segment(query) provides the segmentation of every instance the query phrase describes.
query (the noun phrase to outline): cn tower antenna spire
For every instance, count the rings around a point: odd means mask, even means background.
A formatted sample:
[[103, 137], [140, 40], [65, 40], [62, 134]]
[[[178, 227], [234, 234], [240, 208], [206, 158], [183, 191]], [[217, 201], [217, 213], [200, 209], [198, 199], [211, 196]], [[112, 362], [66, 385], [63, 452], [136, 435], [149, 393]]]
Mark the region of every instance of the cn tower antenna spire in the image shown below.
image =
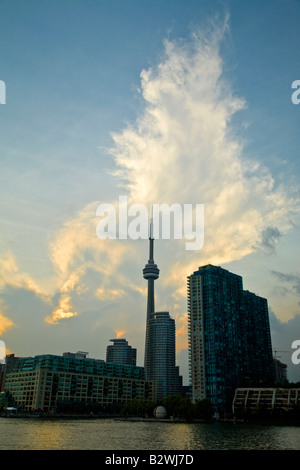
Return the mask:
[[151, 215], [150, 220], [149, 239], [149, 258], [148, 263], [154, 264], [154, 246], [153, 227], [153, 206], [151, 206]]
[[151, 210], [150, 225], [150, 239], [154, 239], [153, 236], [153, 206], [151, 206]]

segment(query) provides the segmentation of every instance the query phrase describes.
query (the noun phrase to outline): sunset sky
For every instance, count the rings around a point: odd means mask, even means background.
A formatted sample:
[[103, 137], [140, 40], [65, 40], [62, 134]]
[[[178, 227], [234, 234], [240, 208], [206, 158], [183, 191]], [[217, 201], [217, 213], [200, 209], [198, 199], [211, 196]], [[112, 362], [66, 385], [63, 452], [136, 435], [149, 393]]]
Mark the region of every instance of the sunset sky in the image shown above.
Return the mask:
[[244, 288], [268, 299], [273, 348], [288, 367], [288, 378], [292, 381], [300, 380], [300, 365], [293, 365], [291, 343], [300, 337], [300, 250], [299, 246], [300, 106], [292, 102], [292, 83], [300, 78], [300, 2], [295, 0], [219, 0], [2, 0], [0, 4], [0, 79], [6, 84], [6, 104], [0, 104], [0, 337], [9, 352], [21, 356], [87, 351], [90, 357], [104, 359], [110, 339], [122, 335], [137, 352], [137, 364], [143, 366], [146, 310], [146, 282], [141, 275], [148, 258], [148, 240], [99, 239], [96, 234], [98, 204], [117, 204], [120, 196], [128, 196], [128, 204], [143, 204], [150, 208], [152, 204], [204, 204], [204, 247], [196, 251], [185, 250], [185, 240], [156, 240], [154, 256], [161, 275], [156, 282], [156, 310], [167, 310], [176, 321], [177, 339], [177, 358], [184, 381], [188, 384], [186, 277], [206, 263], [216, 264], [243, 277]]

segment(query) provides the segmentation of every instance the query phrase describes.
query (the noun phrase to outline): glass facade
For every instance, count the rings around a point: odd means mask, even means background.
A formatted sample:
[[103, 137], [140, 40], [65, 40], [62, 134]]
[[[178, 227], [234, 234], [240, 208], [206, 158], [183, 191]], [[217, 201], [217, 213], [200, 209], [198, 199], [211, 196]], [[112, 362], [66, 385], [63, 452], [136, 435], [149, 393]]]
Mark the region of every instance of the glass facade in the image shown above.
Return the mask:
[[273, 364], [267, 301], [262, 298], [243, 290], [242, 277], [219, 267], [208, 265], [201, 268], [188, 277], [188, 319], [189, 341], [189, 365], [193, 402], [208, 397], [215, 406], [216, 411], [221, 412], [230, 409], [235, 388], [243, 383], [261, 379], [273, 379]]
[[60, 402], [70, 402], [99, 403], [104, 406], [117, 403], [124, 404], [135, 398], [143, 400], [155, 400], [155, 386], [153, 382], [145, 380], [143, 367], [108, 363], [102, 360], [64, 356], [42, 355], [31, 358], [21, 358], [15, 363], [13, 370], [7, 371], [5, 379], [5, 390], [11, 393], [18, 406], [25, 410], [40, 409], [50, 412]]
[[121, 364], [136, 365], [136, 349], [132, 348], [124, 338], [119, 338], [115, 339], [111, 339], [113, 345], [107, 346], [106, 355], [106, 361], [109, 362]]
[[175, 321], [170, 316], [168, 312], [155, 312], [150, 316], [150, 320], [147, 326], [149, 338], [149, 373], [151, 380], [155, 380], [157, 384], [157, 398], [160, 399], [168, 395], [181, 393], [181, 378], [179, 375], [179, 368], [175, 366], [175, 353], [176, 349], [175, 336]]

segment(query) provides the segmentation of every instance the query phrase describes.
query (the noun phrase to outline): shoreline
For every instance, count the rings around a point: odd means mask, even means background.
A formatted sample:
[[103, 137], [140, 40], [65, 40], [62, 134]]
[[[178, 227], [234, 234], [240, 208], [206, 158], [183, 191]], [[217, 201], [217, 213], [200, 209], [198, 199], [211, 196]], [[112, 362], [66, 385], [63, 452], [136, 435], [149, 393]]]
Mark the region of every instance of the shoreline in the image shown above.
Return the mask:
[[219, 423], [238, 424], [255, 425], [296, 426], [300, 426], [300, 422], [295, 421], [275, 420], [257, 420], [253, 419], [249, 420], [232, 418], [216, 419], [198, 419], [188, 420], [180, 418], [162, 418], [130, 416], [129, 417], [110, 415], [90, 415], [58, 414], [34, 413], [26, 413], [18, 414], [1, 414], [0, 418], [13, 419], [27, 419], [50, 420], [91, 420], [95, 419], [104, 420], [112, 420], [118, 422], [145, 422], [175, 424], [204, 424]]

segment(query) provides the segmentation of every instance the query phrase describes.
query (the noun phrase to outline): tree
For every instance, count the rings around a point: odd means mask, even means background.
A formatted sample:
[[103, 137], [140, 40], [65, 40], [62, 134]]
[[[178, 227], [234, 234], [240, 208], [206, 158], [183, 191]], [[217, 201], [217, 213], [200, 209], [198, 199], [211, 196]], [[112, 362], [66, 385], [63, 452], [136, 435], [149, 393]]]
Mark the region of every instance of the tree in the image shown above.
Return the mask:
[[126, 414], [134, 416], [153, 416], [153, 411], [156, 405], [152, 401], [148, 400], [145, 400], [145, 401], [134, 398], [132, 401], [123, 406], [122, 410], [123, 414]]
[[166, 410], [169, 416], [180, 417], [187, 420], [198, 419], [211, 419], [214, 412], [212, 404], [209, 399], [204, 399], [197, 402], [193, 404], [190, 399], [191, 398], [186, 397], [184, 398], [179, 395], [171, 395], [164, 398], [162, 403]]
[[194, 417], [200, 419], [211, 419], [214, 413], [213, 407], [211, 401], [208, 399], [204, 399], [197, 401], [194, 405]]
[[169, 395], [169, 396], [163, 398], [162, 404], [166, 409], [168, 416], [177, 416], [181, 406], [182, 402], [182, 397], [179, 395]]

